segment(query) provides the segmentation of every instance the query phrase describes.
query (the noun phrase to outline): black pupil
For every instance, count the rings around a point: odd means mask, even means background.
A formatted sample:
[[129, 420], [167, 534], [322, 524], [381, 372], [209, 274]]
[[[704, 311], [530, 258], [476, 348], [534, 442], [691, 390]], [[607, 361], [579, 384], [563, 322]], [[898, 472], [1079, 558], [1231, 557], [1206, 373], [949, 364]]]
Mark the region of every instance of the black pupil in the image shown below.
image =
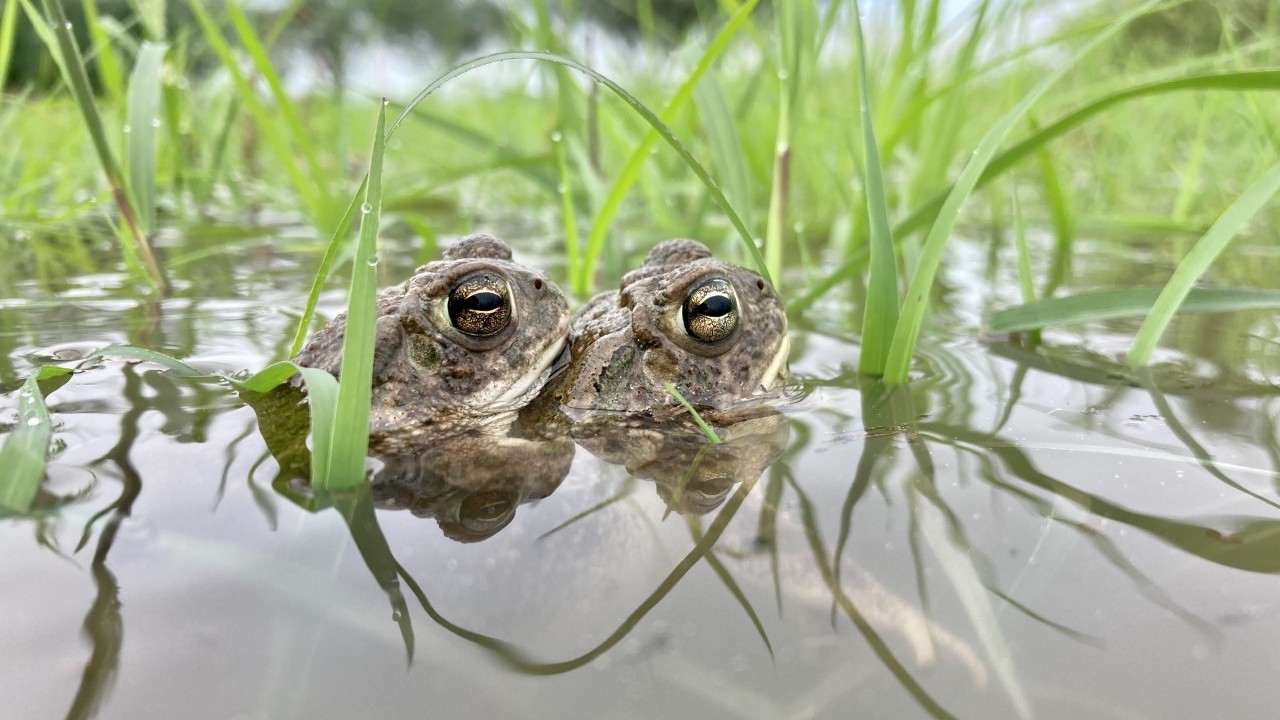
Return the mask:
[[465, 298], [462, 303], [463, 308], [471, 311], [488, 312], [500, 309], [504, 302], [502, 296], [496, 293], [490, 292], [479, 292]]
[[721, 317], [729, 314], [732, 310], [732, 303], [728, 297], [721, 295], [716, 295], [708, 298], [699, 304], [695, 309], [696, 314], [708, 317]]

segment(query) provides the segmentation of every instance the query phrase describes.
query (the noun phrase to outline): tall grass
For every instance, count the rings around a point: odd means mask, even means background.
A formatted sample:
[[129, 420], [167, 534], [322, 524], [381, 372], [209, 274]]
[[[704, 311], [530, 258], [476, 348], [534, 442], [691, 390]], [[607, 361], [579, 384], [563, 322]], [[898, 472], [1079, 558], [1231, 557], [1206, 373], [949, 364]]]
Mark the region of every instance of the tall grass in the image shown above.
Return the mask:
[[[688, 58], [671, 81], [635, 75], [611, 78], [575, 57], [576, 5], [536, 4], [534, 16], [513, 21], [515, 43], [559, 50], [553, 54], [518, 50], [477, 58], [445, 73], [407, 107], [484, 65], [512, 60], [550, 61], [551, 91], [542, 96], [519, 87], [451, 98], [402, 131], [403, 117], [389, 124], [387, 136], [407, 132], [396, 167], [413, 169], [413, 181], [387, 184], [389, 216], [431, 236], [458, 220], [407, 210], [420, 197], [472, 177], [513, 205], [557, 207], [568, 285], [580, 297], [612, 282], [624, 257], [666, 234], [735, 235], [744, 256], [780, 287], [791, 315], [804, 315], [838, 289], [852, 293], [861, 307], [862, 373], [906, 383], [951, 237], [991, 207], [1007, 206], [1010, 188], [1021, 193], [1017, 213], [1032, 225], [1047, 219], [1059, 242], [1038, 303], [991, 317], [992, 327], [1087, 320], [1078, 303], [1057, 315], [1053, 302], [1082, 223], [1122, 212], [1198, 233], [1235, 201], [1248, 202], [1233, 180], [1262, 177], [1257, 153], [1222, 145], [1210, 129], [1230, 118], [1244, 92], [1254, 141], [1275, 148], [1268, 93], [1280, 89], [1280, 69], [1266, 64], [1279, 40], [1270, 26], [1246, 41], [1227, 36], [1222, 52], [1150, 72], [1142, 64], [1126, 71], [1115, 38], [1135, 16], [1159, 8], [1154, 0], [1115, 17], [1066, 16], [1047, 38], [1019, 35], [1046, 5], [978, 1], [949, 21], [941, 0], [902, 0], [867, 8], [854, 1], [780, 3], [769, 16], [751, 0], [720, 2], [722, 14], [671, 58]], [[345, 205], [338, 189], [356, 184], [343, 154], [347, 108], [290, 95], [271, 51], [296, 4], [270, 26], [235, 1], [217, 12], [201, 0], [186, 0], [199, 29], [165, 45], [160, 17], [137, 18], [151, 41], [134, 48], [89, 16], [100, 91], [96, 96], [58, 3], [20, 1], [59, 66], [97, 158], [96, 166], [67, 159], [56, 174], [27, 161], [5, 181], [6, 207], [51, 219], [101, 211], [71, 200], [92, 171], [106, 178], [121, 221], [123, 248], [158, 285], [164, 278], [148, 240], [160, 226], [200, 220], [184, 210], [188, 203], [297, 209], [330, 244], [316, 243], [318, 271], [291, 350], [299, 349], [328, 276], [355, 251], [345, 239], [361, 202]], [[1181, 109], [1172, 119], [1193, 131], [1192, 156], [1174, 159], [1166, 135], [1148, 141], [1123, 114], [1155, 102]], [[20, 110], [0, 116], [27, 148], [39, 142], [39, 114], [59, 111], [56, 99], [11, 99]], [[1140, 209], [1119, 194], [1123, 188], [1149, 186], [1172, 166], [1185, 170], [1163, 219], [1157, 197]], [[8, 2], [0, 19], [0, 68], [8, 60], [17, 5]], [[641, 32], [655, 52], [663, 41], [647, 9]], [[196, 52], [215, 61], [217, 71], [206, 77], [190, 73]], [[576, 82], [576, 71], [611, 93], [597, 98]], [[1215, 308], [1233, 299], [1256, 307], [1265, 297], [1214, 295]], [[1069, 151], [1087, 141], [1090, 148], [1123, 148], [1124, 156]], [[1275, 220], [1261, 199], [1249, 216], [1264, 224]], [[1149, 349], [1136, 348], [1130, 362], [1149, 360]], [[801, 265], [804, 283], [783, 279]], [[1186, 310], [1206, 306], [1194, 291]], [[1141, 346], [1154, 342], [1155, 329], [1144, 330]], [[1218, 94], [1213, 104], [1198, 102], [1204, 91]], [[1178, 294], [1173, 284], [1160, 313]], [[1241, 232], [1243, 218], [1224, 215]], [[115, 121], [129, 133], [107, 132]], [[202, 111], [212, 98], [219, 112]], [[847, 102], [855, 84], [859, 103]]]
[[[138, 188], [130, 188], [121, 170], [107, 136], [100, 111], [85, 70], [85, 60], [71, 32], [72, 28], [59, 2], [43, 0], [44, 16], [39, 15], [30, 4], [23, 0], [29, 20], [58, 62], [65, 82], [71, 92], [91, 138], [102, 170], [106, 177], [114, 200], [125, 226], [121, 236], [127, 254], [137, 253], [151, 282], [162, 291], [166, 285], [164, 275], [152, 249], [147, 231], [139, 220], [138, 203]], [[140, 137], [153, 135], [155, 130], [148, 119], [138, 130]], [[150, 83], [152, 72], [144, 68], [142, 81]], [[139, 90], [140, 101], [150, 94], [150, 90]], [[141, 148], [137, 152], [141, 161]]]

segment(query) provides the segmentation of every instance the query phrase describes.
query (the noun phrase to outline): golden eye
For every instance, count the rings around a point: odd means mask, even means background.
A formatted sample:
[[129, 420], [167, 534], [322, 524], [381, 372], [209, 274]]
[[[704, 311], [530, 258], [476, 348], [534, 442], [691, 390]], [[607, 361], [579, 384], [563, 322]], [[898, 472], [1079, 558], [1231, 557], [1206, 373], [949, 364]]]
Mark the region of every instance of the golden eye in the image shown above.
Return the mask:
[[711, 278], [700, 283], [691, 289], [681, 310], [685, 328], [690, 337], [702, 342], [713, 343], [726, 339], [732, 334], [738, 324], [738, 313], [736, 295], [732, 285], [724, 278]]
[[450, 321], [458, 330], [468, 335], [482, 337], [494, 335], [507, 327], [511, 319], [510, 294], [506, 282], [497, 274], [482, 271], [463, 278], [450, 293], [447, 308]]

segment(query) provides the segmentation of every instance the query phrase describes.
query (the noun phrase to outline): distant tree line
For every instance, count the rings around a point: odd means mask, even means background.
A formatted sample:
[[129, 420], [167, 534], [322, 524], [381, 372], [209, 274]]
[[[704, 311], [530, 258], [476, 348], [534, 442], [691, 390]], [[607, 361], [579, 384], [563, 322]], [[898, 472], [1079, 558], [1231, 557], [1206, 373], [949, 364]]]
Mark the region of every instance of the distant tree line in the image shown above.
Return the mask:
[[[384, 42], [389, 44], [426, 43], [449, 59], [474, 48], [484, 39], [508, 37], [513, 44], [528, 44], [516, 34], [512, 3], [498, 0], [297, 0], [284, 8], [263, 12], [246, 3], [245, 10], [255, 15], [265, 28], [282, 12], [293, 13], [280, 40], [282, 46], [307, 50], [328, 64], [336, 77], [341, 77], [351, 48], [361, 43]], [[1191, 0], [1136, 19], [1126, 32], [1127, 46], [1149, 56], [1207, 54], [1219, 49], [1226, 28], [1243, 38], [1280, 19], [1280, 0]], [[642, 33], [651, 40], [676, 42], [701, 22], [715, 18], [720, 11], [718, 0], [547, 0], [564, 23], [589, 22], [619, 36], [634, 37]], [[21, 11], [5, 87], [49, 88], [59, 84], [56, 67]], [[94, 3], [100, 23], [107, 25], [113, 38], [139, 40], [143, 33], [135, 11], [135, 0], [55, 0], [63, 5], [82, 49], [91, 49], [85, 17], [85, 3]], [[201, 50], [201, 38], [186, 1], [166, 2], [166, 22], [169, 38], [186, 31], [192, 48], [188, 61], [192, 67], [211, 60]], [[220, 16], [224, 0], [204, 0], [215, 16]], [[1112, 13], [1111, 0], [1098, 0], [1098, 11]]]
[[[269, 12], [256, 11], [250, 2], [242, 7], [267, 27], [281, 11], [294, 13], [280, 40], [281, 46], [306, 49], [325, 61], [339, 77], [351, 48], [357, 44], [378, 41], [390, 44], [425, 42], [446, 57], [454, 57], [477, 46], [484, 39], [513, 35], [514, 24], [508, 15], [510, 4], [494, 0], [309, 0]], [[702, 17], [713, 18], [718, 9], [715, 0], [552, 0], [552, 9], [568, 23], [588, 21], [619, 35], [634, 36], [645, 30], [658, 39], [677, 40]], [[19, 11], [11, 62], [4, 82], [5, 88], [32, 87], [43, 90], [59, 85], [56, 66], [23, 12]], [[93, 1], [99, 21], [117, 41], [138, 42], [144, 36], [132, 0], [54, 0], [62, 4], [81, 47], [89, 55], [92, 47], [85, 14], [85, 4]], [[201, 36], [186, 2], [167, 2], [165, 23], [170, 38], [187, 31], [192, 48], [190, 63], [196, 65], [210, 61], [200, 49]], [[215, 16], [221, 16], [222, 0], [204, 0]]]

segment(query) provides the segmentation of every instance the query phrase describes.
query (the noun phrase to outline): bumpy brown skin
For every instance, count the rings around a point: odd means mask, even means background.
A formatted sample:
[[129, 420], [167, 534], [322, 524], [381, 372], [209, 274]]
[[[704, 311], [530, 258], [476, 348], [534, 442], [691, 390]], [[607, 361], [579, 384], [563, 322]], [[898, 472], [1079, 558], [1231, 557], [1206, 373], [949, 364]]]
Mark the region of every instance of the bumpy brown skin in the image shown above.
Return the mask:
[[[467, 427], [523, 406], [539, 392], [564, 345], [569, 322], [568, 306], [560, 290], [540, 272], [512, 263], [509, 246], [491, 236], [469, 236], [447, 249], [442, 259], [420, 267], [406, 283], [380, 291], [378, 298], [370, 432], [375, 441], [390, 433], [436, 433], [453, 425]], [[511, 319], [505, 329], [489, 337], [471, 337], [452, 326], [447, 309], [448, 296], [460, 280], [476, 272], [488, 272], [503, 278], [510, 290]], [[344, 312], [313, 336], [293, 362], [339, 375], [346, 316]]]
[[[726, 407], [772, 387], [785, 367], [785, 353], [788, 346], [786, 318], [775, 290], [754, 272], [714, 259], [706, 246], [691, 240], [668, 240], [654, 247], [641, 268], [624, 275], [619, 290], [596, 296], [576, 315], [569, 334], [570, 356], [567, 370], [555, 379], [547, 391], [563, 409], [648, 413], [679, 404], [664, 387], [670, 382], [694, 405], [712, 408]], [[738, 324], [729, 336], [715, 343], [700, 342], [688, 333], [681, 313], [689, 290], [709, 278], [721, 278], [732, 284], [737, 300]]]

